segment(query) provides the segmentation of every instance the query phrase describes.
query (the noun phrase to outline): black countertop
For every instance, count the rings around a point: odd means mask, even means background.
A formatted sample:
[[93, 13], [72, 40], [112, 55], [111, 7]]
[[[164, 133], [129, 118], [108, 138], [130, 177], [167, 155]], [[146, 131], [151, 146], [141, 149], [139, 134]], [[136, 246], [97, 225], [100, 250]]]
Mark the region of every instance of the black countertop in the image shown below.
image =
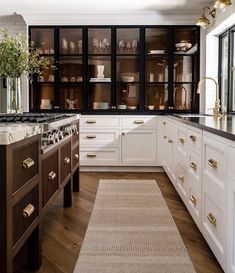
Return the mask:
[[204, 115], [199, 116], [195, 116], [189, 115], [190, 116], [184, 115], [172, 115], [171, 118], [177, 120], [195, 127], [212, 133], [225, 138], [235, 141], [235, 116], [223, 116], [219, 117], [209, 116], [202, 116]]

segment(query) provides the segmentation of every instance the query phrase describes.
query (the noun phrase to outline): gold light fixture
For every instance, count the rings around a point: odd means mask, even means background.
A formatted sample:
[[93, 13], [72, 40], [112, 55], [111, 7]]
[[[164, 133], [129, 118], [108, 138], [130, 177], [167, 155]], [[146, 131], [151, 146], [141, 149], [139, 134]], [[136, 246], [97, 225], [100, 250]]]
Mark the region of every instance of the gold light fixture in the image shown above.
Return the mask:
[[228, 6], [230, 6], [232, 4], [231, 0], [216, 0], [215, 5], [214, 3], [214, 8], [224, 9], [225, 8]]
[[215, 18], [216, 12], [215, 8], [213, 9], [208, 8], [210, 7], [204, 7], [203, 9], [203, 13], [201, 17], [200, 16], [196, 23], [196, 25], [204, 28], [210, 24], [210, 20], [205, 16], [205, 11], [206, 9], [209, 10], [209, 15], [213, 18]]

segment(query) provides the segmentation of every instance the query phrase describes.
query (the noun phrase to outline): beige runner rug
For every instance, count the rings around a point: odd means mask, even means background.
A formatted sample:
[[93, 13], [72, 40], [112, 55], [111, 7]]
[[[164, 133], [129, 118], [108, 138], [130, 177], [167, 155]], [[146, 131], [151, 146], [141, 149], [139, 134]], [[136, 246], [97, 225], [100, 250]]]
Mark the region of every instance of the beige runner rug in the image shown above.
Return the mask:
[[183, 242], [160, 190], [155, 180], [100, 180], [96, 199], [93, 210], [79, 257], [73, 273], [196, 273]]

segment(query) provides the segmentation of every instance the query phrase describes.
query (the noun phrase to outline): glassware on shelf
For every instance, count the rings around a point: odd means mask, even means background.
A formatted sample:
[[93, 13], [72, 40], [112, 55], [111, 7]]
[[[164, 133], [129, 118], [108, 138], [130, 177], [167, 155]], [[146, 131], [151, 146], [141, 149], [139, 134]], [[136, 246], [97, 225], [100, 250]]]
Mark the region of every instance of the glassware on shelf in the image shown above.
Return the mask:
[[131, 41], [127, 41], [126, 45], [127, 53], [128, 55], [130, 53], [131, 45]]
[[66, 101], [68, 105], [68, 107], [66, 108], [71, 109], [75, 109], [78, 107], [74, 107], [78, 104], [78, 100], [76, 99], [74, 100], [66, 99]]
[[73, 54], [75, 53], [75, 43], [72, 41], [71, 40], [69, 45], [70, 49], [70, 53]]
[[134, 52], [135, 55], [136, 51], [136, 50], [138, 46], [138, 44], [137, 40], [132, 40], [131, 45], [132, 48]]
[[93, 37], [92, 44], [93, 48], [94, 46], [94, 52], [97, 53], [98, 53], [99, 43], [98, 39], [94, 38]]
[[124, 40], [120, 40], [119, 43], [119, 45], [120, 53], [123, 54], [125, 48], [125, 44]]
[[68, 43], [66, 39], [64, 38], [62, 38], [62, 52], [63, 54], [67, 54], [68, 52]]
[[82, 44], [82, 40], [78, 40], [77, 44], [78, 46], [78, 54], [82, 54], [82, 48], [83, 50]]
[[102, 79], [104, 78], [104, 65], [97, 65], [97, 72], [98, 70], [97, 78]]

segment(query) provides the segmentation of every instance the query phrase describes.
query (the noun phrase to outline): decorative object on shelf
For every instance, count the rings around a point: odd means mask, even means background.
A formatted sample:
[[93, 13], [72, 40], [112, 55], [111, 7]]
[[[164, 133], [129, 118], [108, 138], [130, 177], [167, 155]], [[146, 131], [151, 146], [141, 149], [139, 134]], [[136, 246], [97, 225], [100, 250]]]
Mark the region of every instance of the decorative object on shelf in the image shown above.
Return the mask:
[[65, 77], [65, 76], [61, 78], [61, 81], [64, 82], [68, 82], [68, 77]]
[[100, 109], [101, 110], [109, 109], [110, 108], [109, 103], [110, 102], [94, 102], [93, 105], [93, 109], [98, 110]]
[[132, 40], [131, 45], [132, 48], [134, 52], [133, 51], [134, 55], [136, 52], [136, 50], [138, 46], [138, 41], [136, 40]]
[[50, 50], [50, 54], [54, 54], [54, 49], [52, 47]]
[[154, 75], [155, 74], [151, 73], [149, 75], [149, 82], [154, 82]]
[[130, 110], [136, 110], [137, 108], [137, 106], [129, 106], [128, 104], [127, 109]]
[[66, 101], [68, 105], [68, 109], [76, 109], [75, 105], [78, 104], [78, 100], [77, 99], [73, 100], [67, 99]]
[[92, 43], [93, 48], [94, 46], [94, 51], [97, 55], [97, 53], [104, 54], [108, 54], [108, 50], [110, 46], [110, 43], [108, 38], [105, 38], [101, 41], [100, 42], [97, 38], [93, 38]]
[[21, 98], [21, 77], [26, 74], [32, 82], [32, 76], [36, 73], [40, 75], [43, 69], [47, 69], [50, 64], [50, 59], [39, 55], [40, 50], [33, 45], [35, 43], [27, 44], [27, 40], [23, 38], [21, 34], [15, 36], [11, 36], [5, 29], [1, 29], [2, 35], [0, 42], [0, 77], [7, 78], [7, 87], [9, 94], [9, 107], [11, 113], [17, 113], [22, 111]]
[[62, 47], [61, 45], [62, 49], [62, 53], [64, 54], [67, 54], [68, 50], [68, 43], [66, 39], [64, 38], [62, 38]]
[[164, 54], [165, 52], [165, 50], [149, 50], [148, 54]]
[[82, 54], [83, 47], [82, 44], [82, 40], [78, 40], [77, 45], [78, 43], [78, 54]]
[[82, 76], [78, 76], [80, 77], [77, 77], [76, 81], [78, 82], [82, 82], [83, 80]]
[[120, 40], [119, 43], [119, 49], [121, 54], [123, 54], [125, 48], [125, 44], [124, 40]]
[[[188, 93], [186, 89], [183, 85], [181, 85], [174, 88], [174, 109], [181, 110], [186, 110], [188, 109], [187, 102], [188, 97]], [[183, 95], [184, 92], [184, 97]]]
[[75, 43], [72, 41], [71, 40], [69, 45], [70, 49], [70, 53], [73, 54], [75, 53]]
[[208, 8], [210, 7], [205, 7], [204, 6], [203, 11], [201, 18], [200, 16], [196, 23], [196, 25], [204, 28], [209, 25], [210, 25], [210, 21], [205, 15], [205, 10], [209, 10], [209, 15], [213, 18], [215, 18], [216, 14], [216, 10], [215, 8], [213, 9]]
[[191, 41], [185, 40], [181, 40], [180, 42], [175, 44], [176, 50], [179, 51], [183, 52], [187, 52], [187, 50], [188, 50], [192, 47], [192, 43], [189, 42]]
[[121, 81], [124, 82], [134, 82], [135, 79], [134, 76], [121, 76]]
[[54, 75], [52, 74], [50, 74], [48, 78], [49, 83], [50, 82], [54, 82]]
[[126, 110], [127, 109], [127, 105], [125, 104], [121, 104], [117, 106], [117, 109], [120, 110]]
[[52, 109], [53, 107], [52, 108], [52, 103], [50, 99], [41, 99], [40, 109]]
[[154, 110], [155, 108], [155, 106], [153, 105], [147, 105], [147, 109], [150, 110]]
[[227, 7], [228, 6], [232, 5], [232, 4], [231, 0], [216, 0], [215, 4], [214, 5], [215, 8], [223, 9]]
[[97, 72], [98, 70], [97, 78], [99, 79], [103, 79], [104, 77], [104, 65], [97, 65]]

